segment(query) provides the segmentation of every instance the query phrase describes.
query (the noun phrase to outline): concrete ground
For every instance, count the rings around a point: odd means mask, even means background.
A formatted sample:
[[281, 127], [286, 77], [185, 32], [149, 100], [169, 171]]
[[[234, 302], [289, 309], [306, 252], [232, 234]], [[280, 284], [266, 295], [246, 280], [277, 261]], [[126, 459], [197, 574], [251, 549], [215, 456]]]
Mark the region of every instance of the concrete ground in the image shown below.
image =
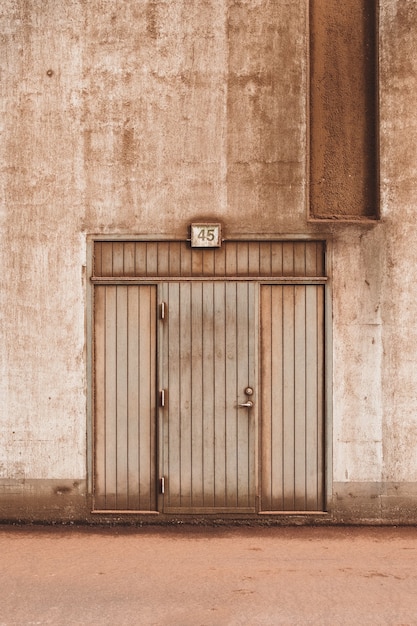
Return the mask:
[[417, 625], [417, 528], [311, 528], [307, 527], [261, 528], [214, 528], [181, 526], [173, 528], [81, 528], [71, 527], [1, 526], [0, 534], [0, 625], [145, 625], [169, 625], [192, 626], [307, 624], [330, 625]]

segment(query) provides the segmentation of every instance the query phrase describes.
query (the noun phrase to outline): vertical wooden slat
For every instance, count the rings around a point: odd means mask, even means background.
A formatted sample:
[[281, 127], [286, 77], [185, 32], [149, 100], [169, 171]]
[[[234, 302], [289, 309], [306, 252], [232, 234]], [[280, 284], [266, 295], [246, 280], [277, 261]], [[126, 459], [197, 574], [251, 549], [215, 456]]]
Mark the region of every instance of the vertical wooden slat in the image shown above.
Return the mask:
[[156, 506], [155, 494], [156, 478], [155, 472], [156, 468], [156, 443], [155, 420], [156, 408], [155, 404], [156, 390], [156, 286], [142, 286], [138, 288], [140, 296], [139, 301], [138, 321], [137, 325], [139, 329], [139, 370], [138, 374], [139, 384], [138, 440], [139, 456], [139, 468], [138, 489], [139, 499], [138, 508], [145, 510], [154, 510]]
[[215, 391], [213, 400], [215, 412], [214, 417], [214, 428], [215, 432], [214, 447], [215, 468], [214, 487], [214, 506], [226, 506], [226, 421], [228, 416], [225, 411], [226, 401], [226, 364], [227, 356], [225, 342], [226, 331], [225, 316], [225, 284], [219, 282], [214, 284], [214, 343], [215, 347], [214, 362]]
[[146, 275], [150, 277], [158, 276], [158, 243], [152, 242], [148, 242], [146, 245]]
[[236, 320], [237, 316], [236, 305], [236, 283], [226, 283], [225, 290], [226, 352], [226, 368], [225, 377], [226, 399], [225, 411], [226, 427], [226, 500], [227, 506], [236, 507], [238, 503], [237, 498], [237, 422], [238, 416], [237, 401], [238, 403], [236, 362], [237, 350], [237, 335]]
[[93, 271], [93, 275], [97, 276], [101, 276], [102, 274], [102, 242], [95, 242], [94, 245]]
[[324, 367], [325, 363], [324, 348], [324, 286], [322, 285], [317, 287], [317, 315], [316, 319], [317, 345], [317, 375], [316, 379], [317, 389], [317, 480], [317, 497], [318, 499], [317, 508], [323, 507], [324, 503], [324, 408]]
[[181, 275], [181, 242], [171, 242], [169, 245], [169, 272], [167, 275], [171, 276], [176, 277]]
[[309, 242], [306, 245], [306, 276], [319, 276], [323, 274], [318, 273], [317, 266], [317, 260], [320, 247], [320, 242]]
[[169, 276], [169, 258], [170, 242], [159, 242], [157, 245], [157, 275], [162, 277]]
[[205, 276], [212, 277], [214, 274], [214, 268], [215, 250], [211, 249], [202, 250], [202, 274]]
[[294, 245], [294, 276], [306, 276], [306, 242], [295, 242]]
[[282, 276], [294, 276], [294, 242], [282, 242], [282, 263], [283, 261], [282, 270]]
[[226, 246], [224, 243], [221, 248], [216, 249], [214, 256], [214, 276], [226, 276]]
[[272, 273], [272, 269], [271, 265], [272, 257], [271, 242], [262, 242], [258, 245], [260, 245], [260, 250], [259, 255], [260, 253], [259, 264], [259, 272], [260, 276], [270, 276]]
[[325, 242], [318, 242], [316, 248], [317, 252], [316, 271], [318, 276], [325, 276], [326, 274], [325, 261]]
[[199, 277], [203, 275], [203, 250], [197, 249], [191, 249], [191, 276]]
[[113, 246], [112, 242], [106, 242], [102, 244], [101, 266], [102, 276], [113, 276]]
[[299, 285], [294, 286], [294, 388], [295, 392], [294, 397], [294, 443], [295, 447], [294, 452], [294, 508], [297, 510], [305, 510], [306, 506], [306, 377], [307, 373], [306, 366], [306, 315], [305, 286]]
[[[127, 335], [128, 339], [127, 348], [127, 472], [128, 497], [126, 507], [132, 509], [140, 509], [140, 487], [139, 483], [141, 454], [140, 449], [140, 433], [139, 433], [141, 413], [139, 409], [139, 403], [142, 396], [139, 391], [142, 387], [140, 380], [141, 370], [140, 356], [141, 338], [139, 318], [140, 294], [139, 287], [129, 286], [127, 293]], [[141, 416], [146, 419], [145, 415]]]
[[127, 445], [128, 436], [127, 419], [127, 347], [128, 343], [127, 330], [127, 286], [118, 286], [116, 292], [116, 304], [117, 308], [116, 317], [116, 427], [116, 466], [117, 478], [116, 477], [117, 500], [116, 507], [123, 510], [127, 508], [127, 466], [128, 462]]
[[192, 265], [191, 258], [192, 252], [191, 248], [188, 247], [184, 245], [181, 248], [181, 276], [192, 276]]
[[317, 507], [323, 507], [324, 499], [324, 405], [324, 366], [325, 368], [324, 354], [324, 285], [320, 285], [317, 289], [317, 466], [317, 490], [319, 502]]
[[237, 251], [237, 269], [236, 274], [239, 276], [249, 276], [249, 242], [239, 242], [236, 249]]
[[203, 506], [214, 506], [214, 409], [214, 352], [215, 348], [214, 341], [214, 321], [213, 298], [213, 283], [203, 283], [202, 288], [202, 363], [203, 367], [202, 384], [202, 461], [203, 483]]
[[124, 242], [113, 242], [113, 261], [112, 276], [124, 276]]
[[284, 509], [284, 444], [284, 432], [283, 409], [284, 392], [283, 388], [284, 374], [283, 349], [284, 341], [283, 306], [284, 296], [284, 286], [271, 286], [271, 312], [270, 319], [272, 324], [269, 332], [270, 342], [269, 349], [271, 353], [271, 380], [264, 379], [266, 384], [271, 386], [270, 394], [272, 407], [271, 418], [271, 437], [270, 448], [272, 481], [271, 510], [277, 510]]
[[[263, 384], [261, 388], [260, 401], [261, 406], [260, 411], [261, 421], [260, 426], [261, 448], [261, 505], [263, 510], [272, 510], [272, 493], [273, 489], [272, 482], [272, 427], [273, 417], [272, 394], [273, 383], [272, 380], [272, 341], [271, 337], [272, 327], [272, 321], [271, 317], [272, 313], [272, 289], [270, 285], [261, 286], [260, 295], [261, 323], [260, 335], [261, 347], [261, 368]], [[274, 454], [281, 456], [280, 452], [278, 449]]]
[[237, 257], [238, 245], [234, 242], [228, 242], [228, 243], [225, 249], [226, 254], [225, 271], [225, 276], [229, 276], [231, 277], [237, 275]]
[[192, 386], [191, 390], [192, 406], [192, 457], [191, 461], [192, 483], [192, 502], [193, 506], [203, 506], [203, 412], [202, 397], [204, 372], [203, 363], [203, 330], [202, 307], [202, 284], [198, 282], [192, 284], [191, 309], [191, 326], [192, 346], [191, 351], [192, 373]]
[[106, 404], [105, 399], [106, 395], [105, 382], [106, 336], [106, 286], [100, 286], [95, 288], [95, 313], [94, 336], [94, 367], [95, 389], [94, 420], [94, 451], [95, 455], [94, 474], [94, 484], [95, 504], [96, 508], [105, 508], [106, 478], [106, 432], [105, 428], [106, 416]]
[[294, 357], [295, 359], [294, 348], [295, 341], [294, 332], [294, 286], [288, 286], [284, 291], [283, 305], [283, 404], [284, 457], [284, 508], [290, 510], [294, 508], [294, 470], [295, 458], [294, 423], [294, 411], [295, 391], [294, 386], [295, 382], [294, 377], [295, 371]]
[[249, 242], [248, 259], [248, 276], [260, 276], [260, 242]]
[[[179, 354], [180, 358], [179, 365], [180, 386], [179, 390], [180, 396], [180, 483], [181, 487], [180, 498], [180, 503], [182, 507], [192, 506], [192, 474], [190, 470], [192, 462], [192, 394], [193, 376], [191, 355], [192, 351], [191, 316], [191, 284], [184, 283], [179, 285], [179, 299], [177, 312], [179, 319]], [[175, 393], [175, 389], [170, 383], [169, 388], [170, 394]], [[169, 306], [171, 311], [171, 302]]]
[[116, 326], [117, 321], [116, 286], [106, 286], [105, 358], [105, 452], [106, 466], [105, 473], [106, 477], [105, 488], [105, 494], [106, 508], [117, 508], [117, 453], [116, 449], [117, 443], [117, 373], [116, 350], [117, 341]]
[[[157, 507], [156, 487], [157, 481], [157, 440], [156, 417], [156, 403], [157, 391], [156, 387], [157, 379], [156, 375], [157, 361], [157, 287], [149, 287], [150, 295], [149, 309], [150, 323], [150, 343], [148, 355], [144, 357], [143, 361], [148, 363], [149, 379], [148, 387], [149, 399], [148, 403], [149, 407], [148, 419], [149, 423], [149, 443], [150, 447], [148, 465], [148, 485], [150, 509], [155, 511]], [[141, 327], [146, 333], [146, 326]], [[146, 438], [142, 437], [141, 441], [144, 442]], [[142, 470], [141, 476], [145, 475]], [[144, 445], [142, 442], [142, 449]]]
[[124, 246], [123, 259], [123, 276], [135, 276], [135, 242], [126, 242], [122, 245]]
[[271, 270], [272, 276], [283, 276], [283, 246], [282, 242], [271, 242]]
[[135, 242], [135, 271], [138, 276], [147, 276], [147, 247], [146, 249], [147, 244], [142, 242]]
[[168, 345], [168, 377], [169, 385], [167, 390], [169, 433], [168, 465], [167, 472], [169, 480], [169, 502], [170, 506], [181, 506], [181, 439], [182, 435], [181, 426], [180, 395], [180, 372], [181, 364], [180, 351], [178, 351], [180, 330], [179, 322], [180, 300], [180, 287], [178, 283], [168, 284], [169, 320]]
[[320, 468], [321, 448], [319, 441], [322, 431], [320, 418], [321, 414], [320, 401], [321, 391], [320, 387], [321, 373], [320, 363], [321, 359], [321, 350], [319, 345], [322, 334], [321, 328], [323, 321], [320, 314], [321, 287], [306, 286], [306, 317], [308, 321], [308, 340], [306, 344], [306, 426], [306, 507], [313, 510], [321, 507], [321, 484]]
[[284, 476], [283, 406], [283, 375], [283, 286], [262, 286], [261, 291], [261, 346], [262, 382], [261, 426], [262, 486], [262, 508], [268, 510], [283, 510]]

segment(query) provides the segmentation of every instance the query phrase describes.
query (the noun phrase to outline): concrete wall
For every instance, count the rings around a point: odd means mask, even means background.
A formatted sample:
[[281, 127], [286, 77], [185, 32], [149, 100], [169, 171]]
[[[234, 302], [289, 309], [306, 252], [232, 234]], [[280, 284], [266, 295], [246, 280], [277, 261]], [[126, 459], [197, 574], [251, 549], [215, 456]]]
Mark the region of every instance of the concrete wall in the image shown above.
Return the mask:
[[417, 177], [415, 92], [417, 79], [417, 0], [383, 0], [380, 10], [380, 168], [381, 222], [368, 225], [308, 221], [308, 2], [304, 0], [65, 0], [3, 0], [0, 21], [2, 122], [0, 140], [1, 329], [1, 371], [0, 518], [88, 518], [87, 479], [86, 238], [88, 234], [171, 235], [184, 238], [189, 222], [209, 218], [223, 222], [225, 235], [316, 235], [332, 237], [333, 341], [332, 464], [330, 468], [329, 519], [339, 521], [415, 521], [417, 490], [416, 354], [415, 305], [414, 199]]

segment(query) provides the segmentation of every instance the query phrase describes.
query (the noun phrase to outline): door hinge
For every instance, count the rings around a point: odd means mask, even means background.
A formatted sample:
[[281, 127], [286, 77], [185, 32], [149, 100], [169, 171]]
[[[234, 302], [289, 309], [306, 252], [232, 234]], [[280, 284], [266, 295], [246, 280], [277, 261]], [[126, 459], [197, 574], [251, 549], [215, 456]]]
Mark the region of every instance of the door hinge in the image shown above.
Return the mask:
[[160, 391], [160, 406], [163, 407], [165, 406], [165, 390], [163, 389], [161, 390]]
[[160, 305], [160, 319], [163, 320], [165, 319], [166, 313], [166, 304], [165, 302], [161, 302]]
[[163, 494], [165, 493], [165, 479], [166, 478], [162, 477], [160, 479], [160, 493]]

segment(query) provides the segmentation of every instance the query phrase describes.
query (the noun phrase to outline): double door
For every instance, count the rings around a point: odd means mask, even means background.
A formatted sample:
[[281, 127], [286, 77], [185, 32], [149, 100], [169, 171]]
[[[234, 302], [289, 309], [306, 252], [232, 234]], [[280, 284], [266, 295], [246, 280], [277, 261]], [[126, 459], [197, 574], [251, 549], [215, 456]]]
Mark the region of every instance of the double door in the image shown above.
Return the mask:
[[254, 280], [167, 280], [148, 284], [100, 284], [95, 286], [94, 365], [94, 501], [96, 510], [133, 512], [158, 511], [170, 514], [249, 513], [315, 511], [323, 510], [324, 284], [277, 284]]

